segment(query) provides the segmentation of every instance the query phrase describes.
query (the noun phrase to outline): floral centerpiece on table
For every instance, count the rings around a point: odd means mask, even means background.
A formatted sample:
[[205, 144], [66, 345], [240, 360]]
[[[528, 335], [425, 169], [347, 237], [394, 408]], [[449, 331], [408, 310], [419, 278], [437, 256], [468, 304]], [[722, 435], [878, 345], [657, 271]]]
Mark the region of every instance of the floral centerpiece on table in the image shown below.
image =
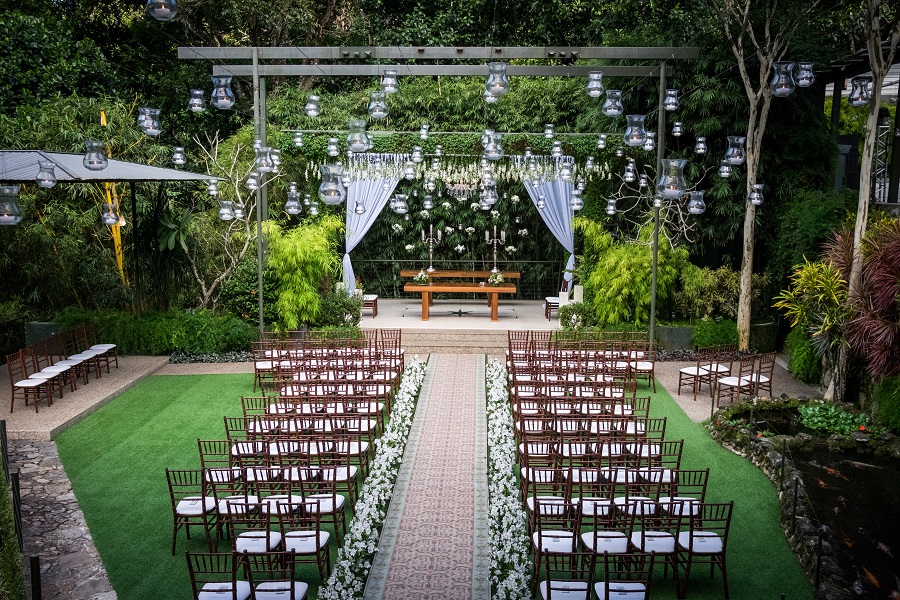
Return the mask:
[[489, 286], [498, 286], [502, 285], [505, 281], [504, 277], [503, 277], [502, 273], [498, 272], [494, 272], [489, 276], [488, 281]]
[[420, 285], [424, 285], [429, 282], [429, 278], [427, 274], [424, 270], [420, 270], [413, 278], [413, 282]]

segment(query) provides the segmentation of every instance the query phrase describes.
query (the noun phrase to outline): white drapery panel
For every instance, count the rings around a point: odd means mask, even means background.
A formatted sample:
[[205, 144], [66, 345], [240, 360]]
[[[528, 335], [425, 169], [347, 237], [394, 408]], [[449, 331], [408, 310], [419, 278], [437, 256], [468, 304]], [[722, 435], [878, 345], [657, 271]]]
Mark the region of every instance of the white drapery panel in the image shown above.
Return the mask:
[[[544, 209], [538, 209], [539, 214], [554, 236], [569, 254], [563, 277], [567, 284], [571, 284], [575, 262], [574, 249], [574, 232], [572, 220], [574, 215], [574, 211], [571, 206], [571, 195], [574, 188], [572, 181], [564, 181], [558, 178], [548, 181], [543, 181], [536, 187], [527, 177], [524, 181], [526, 189], [533, 203], [537, 206], [539, 197], [543, 195], [545, 202]], [[571, 285], [567, 285], [566, 290], [572, 290]]]
[[[365, 236], [387, 203], [400, 179], [392, 178], [367, 179], [353, 180], [347, 190], [345, 226], [346, 246], [343, 258], [343, 279], [347, 293], [352, 295], [355, 290], [355, 276], [349, 254]], [[355, 214], [356, 201], [361, 201], [367, 210], [362, 214]]]

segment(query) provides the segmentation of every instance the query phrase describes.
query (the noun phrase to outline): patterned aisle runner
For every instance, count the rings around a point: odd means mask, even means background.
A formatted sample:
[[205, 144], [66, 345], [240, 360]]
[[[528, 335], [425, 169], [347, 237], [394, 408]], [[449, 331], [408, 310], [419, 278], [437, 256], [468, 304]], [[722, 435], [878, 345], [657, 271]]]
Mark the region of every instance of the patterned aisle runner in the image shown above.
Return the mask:
[[489, 547], [487, 517], [487, 474], [484, 355], [432, 355], [392, 499], [366, 589], [365, 600], [477, 600], [489, 598]]

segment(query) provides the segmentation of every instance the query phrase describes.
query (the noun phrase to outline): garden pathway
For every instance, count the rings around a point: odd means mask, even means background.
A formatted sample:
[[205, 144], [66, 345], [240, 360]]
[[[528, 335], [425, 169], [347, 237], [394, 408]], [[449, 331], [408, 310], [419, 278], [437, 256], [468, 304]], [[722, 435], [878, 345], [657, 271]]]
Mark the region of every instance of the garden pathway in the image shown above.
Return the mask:
[[399, 475], [365, 593], [366, 600], [415, 599], [420, 600], [471, 600], [489, 597], [489, 548], [487, 514], [487, 452], [484, 363], [484, 355], [432, 355], [429, 362], [430, 375], [422, 389]]

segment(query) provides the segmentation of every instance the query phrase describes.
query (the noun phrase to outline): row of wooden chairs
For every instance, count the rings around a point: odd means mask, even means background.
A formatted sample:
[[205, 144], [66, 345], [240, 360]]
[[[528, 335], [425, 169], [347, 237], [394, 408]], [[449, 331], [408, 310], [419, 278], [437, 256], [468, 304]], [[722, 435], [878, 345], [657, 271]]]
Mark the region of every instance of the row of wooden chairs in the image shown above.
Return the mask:
[[33, 401], [36, 413], [43, 398], [52, 407], [53, 395], [58, 392], [59, 398], [63, 398], [65, 386], [74, 392], [79, 379], [87, 385], [90, 372], [100, 379], [104, 368], [109, 374], [111, 364], [118, 367], [117, 348], [115, 344], [97, 344], [94, 324], [87, 324], [61, 333], [26, 347], [6, 357], [11, 386], [11, 397], [10, 412], [14, 412], [17, 399], [22, 399], [26, 406]]
[[[724, 345], [707, 347], [698, 349], [696, 364], [679, 370], [678, 394], [683, 386], [692, 386], [694, 401], [704, 385], [708, 387], [710, 398], [714, 398], [718, 407], [723, 399], [730, 402], [746, 397], [767, 394], [771, 396], [776, 352], [752, 355], [738, 355], [736, 345]], [[737, 373], [733, 373], [737, 361]]]
[[234, 552], [212, 553], [186, 552], [188, 569], [194, 598], [221, 598], [225, 600], [238, 600], [283, 598], [285, 600], [304, 600], [307, 595], [309, 584], [297, 578], [296, 569], [300, 557], [296, 551], [276, 551], [261, 553]]

